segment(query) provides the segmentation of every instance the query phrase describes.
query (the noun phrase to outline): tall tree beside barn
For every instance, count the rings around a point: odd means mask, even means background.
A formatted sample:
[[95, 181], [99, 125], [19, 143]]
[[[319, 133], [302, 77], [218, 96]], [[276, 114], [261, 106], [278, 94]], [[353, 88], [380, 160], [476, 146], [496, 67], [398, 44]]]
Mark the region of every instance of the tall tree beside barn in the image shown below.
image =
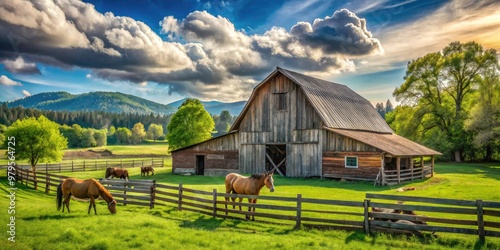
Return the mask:
[[198, 143], [211, 138], [213, 134], [211, 134], [215, 127], [214, 121], [210, 115], [205, 109], [202, 103], [196, 99], [186, 99], [173, 116], [168, 126], [168, 132], [167, 137], [169, 144], [169, 150], [175, 150], [187, 146]]
[[44, 116], [40, 116], [39, 118], [30, 117], [17, 121], [9, 127], [5, 133], [5, 140], [4, 145], [8, 145], [9, 141], [15, 140], [15, 154], [16, 160], [28, 160], [32, 167], [33, 171], [36, 171], [36, 165], [40, 162], [61, 161], [63, 156], [63, 149], [67, 148], [67, 140], [61, 133], [59, 130], [59, 124], [51, 121]]
[[[396, 99], [411, 108], [405, 112], [413, 112], [413, 120], [419, 129], [414, 131], [422, 136], [421, 140], [436, 144], [434, 146], [458, 162], [462, 161], [465, 151], [472, 148], [472, 134], [465, 130], [464, 122], [470, 111], [472, 93], [486, 72], [499, 68], [495, 49], [484, 50], [482, 46], [474, 42], [461, 43], [453, 41], [440, 52], [430, 53], [421, 58], [415, 59], [408, 63], [407, 70], [404, 78], [405, 82], [392, 93]], [[394, 121], [398, 121], [396, 113]]]
[[486, 152], [484, 158], [487, 162], [492, 160], [493, 148], [499, 148], [500, 144], [500, 76], [498, 71], [489, 71], [479, 83], [478, 90], [473, 101], [474, 105], [471, 110], [469, 117], [465, 122], [466, 129], [473, 132], [475, 145], [479, 147], [485, 147]]

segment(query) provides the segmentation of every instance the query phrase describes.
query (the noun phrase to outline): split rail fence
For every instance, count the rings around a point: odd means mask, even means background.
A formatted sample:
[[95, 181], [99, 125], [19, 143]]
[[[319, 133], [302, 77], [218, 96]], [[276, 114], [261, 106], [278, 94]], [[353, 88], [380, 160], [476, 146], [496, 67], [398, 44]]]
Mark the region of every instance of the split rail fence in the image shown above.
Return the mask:
[[[367, 193], [364, 201], [354, 201], [308, 198], [298, 194], [294, 197], [258, 196], [220, 193], [215, 188], [211, 191], [198, 190], [178, 185], [168, 185], [157, 183], [153, 180], [116, 180], [100, 179], [101, 183], [107, 188], [119, 203], [147, 206], [151, 208], [158, 206], [173, 206], [179, 209], [222, 218], [243, 219], [245, 215], [256, 216], [258, 221], [269, 223], [284, 224], [296, 227], [309, 227], [330, 229], [357, 230], [367, 233], [380, 232], [421, 234], [421, 232], [434, 232], [477, 235], [482, 242], [487, 237], [500, 237], [500, 202], [477, 200], [462, 200], [392, 195], [374, 194]], [[68, 177], [40, 172], [34, 173], [28, 170], [17, 169], [16, 177], [19, 182], [38, 188], [44, 185], [46, 193]], [[258, 198], [258, 203], [250, 204], [245, 201], [249, 198]], [[383, 209], [395, 212], [374, 212], [373, 208]], [[395, 211], [411, 211], [411, 214], [398, 213]], [[256, 208], [256, 212], [247, 211], [250, 208]]]

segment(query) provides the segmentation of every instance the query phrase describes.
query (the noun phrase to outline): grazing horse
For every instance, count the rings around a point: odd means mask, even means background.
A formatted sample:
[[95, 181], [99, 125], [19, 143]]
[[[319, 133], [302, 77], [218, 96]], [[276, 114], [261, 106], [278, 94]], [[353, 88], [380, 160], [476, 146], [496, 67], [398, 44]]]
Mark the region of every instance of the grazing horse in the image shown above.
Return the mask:
[[125, 179], [129, 180], [128, 170], [124, 169], [110, 167], [106, 169], [105, 179], [106, 178], [107, 180], [110, 176], [112, 178], [116, 177], [121, 179]]
[[[101, 185], [98, 181], [94, 179], [82, 180], [74, 178], [69, 178], [62, 183], [58, 185], [57, 190], [56, 200], [57, 204], [57, 210], [59, 211], [62, 204], [62, 212], [64, 212], [64, 207], [67, 206], [68, 213], [70, 212], [69, 205], [70, 199], [72, 194], [75, 198], [84, 199], [90, 199], [88, 211], [90, 215], [90, 210], [93, 205], [95, 214], [97, 214], [96, 209], [95, 201], [98, 197], [102, 197], [106, 201], [109, 210], [112, 214], [116, 214], [116, 201], [105, 187]], [[63, 195], [64, 197], [64, 202], [63, 199]]]
[[152, 172], [152, 175], [154, 175], [154, 170], [153, 166], [148, 166], [144, 167], [141, 167], [141, 176], [146, 176], [146, 173], [148, 177], [149, 176], [149, 172]]
[[[267, 173], [254, 174], [249, 177], [245, 177], [241, 175], [235, 173], [231, 173], [227, 175], [225, 179], [226, 193], [240, 194], [249, 195], [259, 195], [263, 185], [270, 189], [271, 192], [274, 192], [274, 186], [273, 173], [269, 173], [265, 172]], [[248, 202], [256, 205], [257, 199], [252, 199], [248, 198]], [[225, 207], [227, 216], [227, 202], [229, 201], [229, 197], [225, 197], [226, 202]], [[248, 211], [252, 211], [252, 207], [248, 207]], [[250, 219], [250, 215], [246, 215], [246, 219]], [[234, 202], [236, 198], [231, 198], [232, 202]], [[239, 202], [241, 202], [243, 198], [239, 198]], [[254, 221], [254, 215], [252, 215], [252, 221]], [[253, 207], [253, 211], [255, 214], [255, 207]], [[241, 212], [241, 204], [239, 208]], [[235, 207], [233, 204], [233, 210]]]

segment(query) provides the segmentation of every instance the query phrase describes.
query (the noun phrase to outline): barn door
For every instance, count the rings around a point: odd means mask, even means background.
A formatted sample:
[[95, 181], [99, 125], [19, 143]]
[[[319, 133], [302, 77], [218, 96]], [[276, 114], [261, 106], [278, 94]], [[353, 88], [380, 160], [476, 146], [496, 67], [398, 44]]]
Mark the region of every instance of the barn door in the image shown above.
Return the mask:
[[278, 145], [266, 145], [266, 171], [274, 171], [282, 176], [286, 176], [286, 144], [280, 144]]
[[196, 175], [204, 175], [205, 161], [205, 156], [203, 155], [196, 155]]

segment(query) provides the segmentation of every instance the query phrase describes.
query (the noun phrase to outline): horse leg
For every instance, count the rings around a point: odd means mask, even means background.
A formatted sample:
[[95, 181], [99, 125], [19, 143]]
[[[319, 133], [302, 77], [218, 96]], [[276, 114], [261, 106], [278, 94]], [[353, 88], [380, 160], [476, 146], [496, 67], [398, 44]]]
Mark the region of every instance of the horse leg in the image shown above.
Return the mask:
[[[253, 199], [253, 204], [256, 204], [257, 200], [258, 199]], [[252, 215], [252, 221], [255, 221], [254, 215]], [[255, 215], [255, 205], [253, 208], [253, 212]]]
[[88, 214], [90, 214], [90, 210], [94, 201], [94, 198], [92, 197], [90, 197], [89, 206], [88, 210]]
[[65, 196], [63, 203], [63, 211], [61, 212], [64, 212], [64, 206], [66, 206], [68, 211], [68, 213], [70, 213], [69, 202], [70, 202], [71, 194], [70, 192], [67, 196]]
[[[248, 198], [248, 203], [251, 204], [252, 204], [253, 199]], [[251, 212], [252, 211], [252, 207], [250, 206], [248, 206], [248, 212]], [[251, 216], [249, 215], [251, 214], [247, 214], [246, 217], [247, 220], [249, 220]]]

